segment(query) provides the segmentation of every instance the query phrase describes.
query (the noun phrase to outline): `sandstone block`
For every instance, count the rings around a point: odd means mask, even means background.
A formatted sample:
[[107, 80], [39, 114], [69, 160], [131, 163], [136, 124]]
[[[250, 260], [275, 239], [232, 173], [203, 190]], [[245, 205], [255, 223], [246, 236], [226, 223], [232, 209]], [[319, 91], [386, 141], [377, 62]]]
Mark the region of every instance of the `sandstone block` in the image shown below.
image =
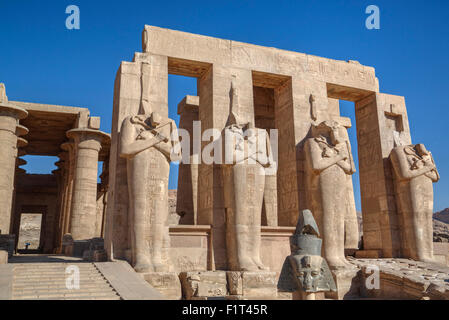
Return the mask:
[[182, 272], [180, 275], [183, 291], [184, 297], [189, 300], [194, 298], [209, 297], [221, 297], [227, 295], [227, 289], [226, 272], [222, 271], [201, 271], [197, 272], [193, 271], [194, 272]]
[[181, 287], [181, 283], [177, 274], [173, 272], [150, 272], [148, 273], [143, 273], [142, 275], [145, 280], [158, 291], [167, 299], [172, 300], [180, 300], [182, 297]]
[[8, 262], [8, 252], [4, 250], [0, 250], [0, 264], [7, 264]]
[[244, 297], [259, 298], [263, 298], [270, 297], [274, 299], [277, 297], [277, 281], [276, 272], [265, 271], [245, 272], [231, 271], [227, 273], [229, 291], [231, 295], [236, 295]]
[[89, 117], [88, 127], [91, 129], [94, 129], [99, 130], [100, 128], [100, 117]]
[[332, 299], [341, 300], [359, 296], [360, 294], [361, 281], [360, 280], [360, 269], [356, 267], [352, 268], [344, 268], [331, 271], [334, 278], [335, 283], [337, 287], [337, 292], [326, 292], [325, 296]]

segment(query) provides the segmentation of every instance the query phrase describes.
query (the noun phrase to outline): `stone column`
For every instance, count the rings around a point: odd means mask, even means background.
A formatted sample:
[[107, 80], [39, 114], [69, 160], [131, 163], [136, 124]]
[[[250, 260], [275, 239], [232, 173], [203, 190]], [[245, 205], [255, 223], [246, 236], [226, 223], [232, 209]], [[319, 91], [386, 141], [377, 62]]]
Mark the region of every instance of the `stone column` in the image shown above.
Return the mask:
[[[179, 128], [187, 131], [190, 137], [189, 142], [189, 150], [183, 150], [183, 153], [189, 153], [182, 156], [186, 158], [179, 164], [178, 185], [176, 212], [181, 215], [180, 224], [197, 224], [197, 216], [198, 162], [199, 150], [201, 146], [200, 135], [202, 133], [193, 133], [193, 122], [199, 120], [198, 116], [199, 98], [198, 96], [186, 96], [178, 105], [178, 113], [180, 116]], [[189, 160], [189, 164], [183, 162], [188, 159]], [[195, 148], [195, 144], [198, 146]]]
[[2, 146], [2, 150], [0, 153], [0, 234], [7, 234], [10, 232], [11, 216], [12, 203], [14, 187], [14, 181], [17, 153], [17, 147], [18, 139], [16, 133], [19, 120], [25, 118], [29, 113], [25, 110], [8, 103], [7, 99], [2, 100], [0, 96], [0, 145]]
[[73, 138], [77, 150], [72, 199], [72, 204], [70, 222], [70, 232], [74, 240], [83, 240], [95, 237], [96, 206], [97, 186], [98, 158], [102, 142], [110, 138], [108, 134], [100, 131], [86, 128], [73, 129], [67, 132], [68, 138]]
[[399, 227], [398, 211], [396, 207], [393, 178], [391, 164], [388, 158], [396, 144], [403, 145], [411, 144], [410, 130], [404, 97], [379, 93], [375, 93], [355, 103], [356, 114], [360, 184], [363, 221], [363, 243], [364, 251], [358, 251], [357, 256], [361, 258], [385, 258], [401, 256], [401, 241]]
[[68, 153], [68, 158], [66, 162], [66, 188], [65, 192], [66, 196], [64, 202], [63, 212], [62, 227], [62, 231], [61, 242], [63, 235], [69, 232], [69, 227], [72, 198], [73, 184], [73, 178], [75, 165], [76, 155], [75, 151], [75, 146], [73, 142], [66, 142], [61, 145], [61, 149]]

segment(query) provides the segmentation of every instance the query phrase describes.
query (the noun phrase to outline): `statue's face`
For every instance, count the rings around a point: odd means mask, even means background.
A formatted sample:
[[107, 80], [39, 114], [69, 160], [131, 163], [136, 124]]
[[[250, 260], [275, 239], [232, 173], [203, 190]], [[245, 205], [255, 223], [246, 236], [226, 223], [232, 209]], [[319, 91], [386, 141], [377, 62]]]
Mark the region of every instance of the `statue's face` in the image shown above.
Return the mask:
[[342, 140], [342, 139], [339, 132], [338, 128], [332, 128], [330, 132], [331, 141], [333, 145], [336, 145], [343, 141]]
[[344, 137], [345, 137], [344, 133], [341, 131], [343, 127], [340, 125], [335, 121], [323, 121], [317, 126], [313, 127], [314, 136], [319, 136], [326, 137], [331, 144], [335, 145], [344, 141]]
[[298, 269], [296, 273], [297, 278], [300, 284], [303, 291], [308, 292], [316, 292], [323, 277], [322, 262], [323, 258], [320, 256], [303, 256], [300, 265], [298, 265]]

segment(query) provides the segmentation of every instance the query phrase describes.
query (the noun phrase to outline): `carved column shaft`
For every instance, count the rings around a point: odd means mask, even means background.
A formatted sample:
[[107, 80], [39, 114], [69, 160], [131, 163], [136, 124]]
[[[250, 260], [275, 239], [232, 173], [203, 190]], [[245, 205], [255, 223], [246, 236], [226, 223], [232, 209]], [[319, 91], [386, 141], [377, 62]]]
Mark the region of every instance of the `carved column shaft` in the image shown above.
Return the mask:
[[76, 158], [71, 206], [70, 231], [74, 240], [78, 240], [89, 239], [95, 237], [96, 233], [95, 223], [96, 219], [97, 174], [98, 170], [98, 157], [102, 141], [107, 135], [97, 130], [83, 129], [75, 129], [68, 132], [69, 138], [73, 138], [77, 149]]
[[7, 103], [0, 103], [0, 145], [2, 146], [2, 150], [0, 153], [0, 229], [2, 234], [7, 234], [10, 232], [11, 214], [14, 186], [14, 180], [16, 164], [17, 150], [17, 143], [18, 139], [16, 133], [16, 129], [18, 124], [18, 120], [27, 117], [27, 110], [10, 105]]

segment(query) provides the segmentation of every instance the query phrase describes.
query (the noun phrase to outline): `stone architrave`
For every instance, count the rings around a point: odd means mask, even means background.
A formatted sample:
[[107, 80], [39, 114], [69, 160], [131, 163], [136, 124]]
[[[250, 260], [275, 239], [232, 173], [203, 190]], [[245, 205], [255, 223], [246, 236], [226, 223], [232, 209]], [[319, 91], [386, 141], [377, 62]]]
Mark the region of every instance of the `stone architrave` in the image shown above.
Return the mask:
[[345, 242], [344, 227], [346, 211], [347, 181], [347, 176], [353, 174], [353, 167], [351, 164], [351, 157], [347, 142], [341, 134], [341, 125], [335, 121], [324, 121], [319, 124], [312, 126], [312, 137], [307, 140], [304, 147], [306, 162], [306, 177], [308, 201], [319, 227], [322, 232], [324, 257], [332, 268], [351, 267], [344, 257], [344, 248]]
[[27, 117], [28, 113], [26, 110], [11, 104], [8, 101], [4, 84], [0, 82], [0, 144], [2, 147], [2, 152], [0, 152], [0, 234], [9, 234], [11, 225], [11, 213], [13, 205], [14, 181], [16, 165], [16, 160], [18, 153], [18, 138], [16, 132], [19, 120]]
[[434, 262], [433, 247], [433, 224], [432, 220], [433, 208], [433, 183], [439, 181], [439, 174], [433, 159], [431, 152], [427, 150], [423, 144], [418, 144], [414, 145], [408, 145], [398, 146], [393, 149], [390, 156], [394, 173], [395, 191], [397, 205], [402, 227], [401, 233], [402, 239], [402, 254], [406, 257], [427, 262]]
[[319, 292], [336, 291], [336, 286], [328, 265], [326, 261], [321, 255], [321, 251], [322, 241], [319, 237], [319, 232], [316, 223], [310, 210], [303, 210], [300, 215], [295, 233], [290, 240], [292, 254], [288, 258], [294, 275], [297, 282], [297, 288], [301, 291], [303, 300], [315, 300], [315, 294]]
[[171, 119], [163, 117], [156, 111], [149, 114], [142, 114], [127, 117], [123, 122], [121, 129], [120, 156], [127, 159], [127, 175], [129, 196], [130, 228], [132, 251], [132, 262], [136, 271], [141, 273], [152, 272], [164, 272], [169, 271], [168, 254], [169, 243], [168, 224], [168, 188], [170, 161], [176, 161], [180, 159], [177, 128], [175, 122]]
[[226, 238], [228, 262], [228, 269], [235, 271], [250, 271], [267, 270], [260, 260], [261, 231], [261, 218], [265, 181], [265, 168], [270, 166], [273, 161], [268, 135], [266, 130], [254, 128], [251, 123], [244, 123], [239, 120], [238, 112], [239, 106], [237, 89], [232, 81], [231, 88], [231, 113], [224, 131], [224, 137], [225, 163], [223, 168], [224, 184], [224, 198], [226, 210]]

